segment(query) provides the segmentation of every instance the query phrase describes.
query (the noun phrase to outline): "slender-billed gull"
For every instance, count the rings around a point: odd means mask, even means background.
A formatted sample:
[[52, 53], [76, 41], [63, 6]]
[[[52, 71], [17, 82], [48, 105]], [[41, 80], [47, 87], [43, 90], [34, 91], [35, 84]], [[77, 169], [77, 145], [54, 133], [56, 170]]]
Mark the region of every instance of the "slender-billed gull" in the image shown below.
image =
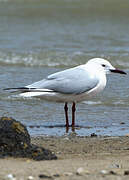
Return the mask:
[[124, 71], [117, 69], [110, 64], [107, 60], [100, 58], [94, 58], [90, 60], [85, 64], [81, 65], [80, 65], [76, 67], [64, 70], [50, 75], [44, 79], [24, 87], [14, 88], [8, 88], [4, 90], [10, 90], [17, 91], [21, 97], [39, 97], [49, 101], [64, 102], [65, 104], [64, 108], [65, 112], [66, 124], [66, 128], [70, 127], [69, 126], [68, 113], [68, 107], [67, 105], [69, 102], [72, 103], [72, 122], [71, 126], [74, 127], [75, 125], [75, 107], [76, 103], [82, 101], [87, 100], [87, 98], [91, 98], [95, 95], [102, 91], [105, 88], [106, 84], [106, 74], [113, 73], [127, 74]]

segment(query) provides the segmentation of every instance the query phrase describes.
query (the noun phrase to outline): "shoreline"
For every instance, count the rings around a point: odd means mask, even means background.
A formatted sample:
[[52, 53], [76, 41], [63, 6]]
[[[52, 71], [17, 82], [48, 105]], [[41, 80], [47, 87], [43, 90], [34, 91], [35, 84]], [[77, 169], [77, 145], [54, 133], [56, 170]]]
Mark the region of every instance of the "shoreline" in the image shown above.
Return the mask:
[[31, 137], [32, 144], [38, 145], [50, 150], [55, 153], [58, 158], [57, 160], [37, 161], [25, 158], [10, 158], [0, 159], [0, 170], [1, 168], [0, 177], [1, 180], [4, 177], [9, 174], [13, 174], [17, 179], [28, 179], [29, 176], [33, 176], [34, 179], [54, 179], [71, 180], [82, 179], [80, 180], [86, 179], [91, 180], [96, 179], [94, 180], [108, 179], [112, 180], [117, 179], [129, 179], [128, 173], [129, 169], [129, 136], [113, 137], [86, 137], [70, 136], [54, 137], [56, 136], [50, 137], [39, 136], [37, 137]]

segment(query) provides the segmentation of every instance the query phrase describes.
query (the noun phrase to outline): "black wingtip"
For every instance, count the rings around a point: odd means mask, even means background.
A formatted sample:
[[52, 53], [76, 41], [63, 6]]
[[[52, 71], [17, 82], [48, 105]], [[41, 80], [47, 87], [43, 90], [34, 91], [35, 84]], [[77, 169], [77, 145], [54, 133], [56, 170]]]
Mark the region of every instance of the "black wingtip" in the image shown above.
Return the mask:
[[16, 88], [8, 88], [2, 89], [6, 91], [11, 90], [28, 90], [30, 88], [24, 87], [20, 87]]

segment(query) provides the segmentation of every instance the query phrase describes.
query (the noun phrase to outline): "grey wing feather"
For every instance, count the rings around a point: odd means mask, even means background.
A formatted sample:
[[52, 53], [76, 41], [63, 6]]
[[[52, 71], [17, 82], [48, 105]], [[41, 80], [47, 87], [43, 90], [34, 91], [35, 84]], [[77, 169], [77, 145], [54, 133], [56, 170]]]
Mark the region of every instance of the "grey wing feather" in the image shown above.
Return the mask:
[[79, 67], [75, 67], [77, 68], [73, 68], [59, 72], [53, 74], [48, 76], [47, 78], [40, 81], [34, 83], [25, 87], [29, 88], [48, 89], [52, 90], [56, 92], [67, 94], [79, 94], [90, 90], [96, 86], [98, 84], [99, 80], [96, 78], [92, 78], [90, 77], [88, 72], [87, 72], [83, 69]]

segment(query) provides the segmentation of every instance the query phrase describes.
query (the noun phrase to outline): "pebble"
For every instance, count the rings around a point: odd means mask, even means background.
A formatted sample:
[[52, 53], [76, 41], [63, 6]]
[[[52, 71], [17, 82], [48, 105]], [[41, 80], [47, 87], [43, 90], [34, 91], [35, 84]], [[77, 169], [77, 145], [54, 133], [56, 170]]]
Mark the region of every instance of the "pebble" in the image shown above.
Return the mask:
[[109, 174], [109, 171], [105, 170], [101, 170], [100, 172], [102, 175], [106, 175]]
[[55, 174], [52, 176], [56, 177], [60, 177], [60, 174]]
[[[99, 172], [103, 175], [123, 175], [124, 173], [124, 175], [126, 174], [122, 171], [124, 170], [119, 168], [115, 168], [111, 170], [102, 170]], [[129, 172], [129, 171], [128, 170], [128, 172]], [[128, 173], [128, 175], [129, 175], [129, 174]]]
[[40, 174], [39, 177], [39, 178], [43, 179], [48, 178], [48, 179], [52, 179], [52, 177], [44, 174]]
[[125, 134], [126, 137], [129, 137], [129, 134]]
[[121, 125], [126, 123], [124, 122], [120, 122]]
[[61, 154], [61, 151], [57, 151], [56, 154]]
[[70, 172], [65, 172], [64, 175], [67, 176], [72, 176], [74, 174]]
[[81, 167], [77, 169], [76, 174], [76, 175], [80, 175], [89, 174], [91, 173], [87, 170]]
[[118, 164], [113, 164], [108, 167], [112, 168], [120, 168], [122, 167]]
[[32, 176], [28, 176], [27, 180], [33, 180], [35, 178]]
[[111, 170], [113, 171], [116, 176], [116, 174], [119, 175], [124, 175], [124, 170], [121, 168], [116, 168]]
[[65, 137], [64, 140], [69, 140], [69, 137]]
[[76, 174], [79, 175], [83, 175], [84, 173], [84, 168], [81, 167], [77, 169]]
[[16, 180], [15, 176], [13, 174], [9, 174], [5, 176], [4, 180]]
[[97, 134], [93, 133], [92, 132], [91, 137], [97, 137]]
[[129, 170], [125, 170], [124, 173], [124, 175], [129, 175]]
[[108, 172], [110, 173], [108, 174], [116, 175], [118, 173], [116, 171], [112, 170]]

